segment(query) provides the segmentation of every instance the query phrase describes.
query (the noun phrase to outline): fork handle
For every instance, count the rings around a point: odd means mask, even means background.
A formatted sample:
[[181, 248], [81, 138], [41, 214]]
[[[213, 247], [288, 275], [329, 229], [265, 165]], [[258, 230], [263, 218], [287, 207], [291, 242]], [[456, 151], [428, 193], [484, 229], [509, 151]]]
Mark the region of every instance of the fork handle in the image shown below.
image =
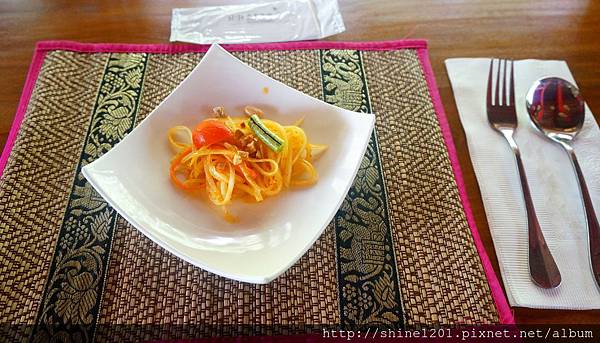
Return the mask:
[[587, 221], [591, 264], [596, 283], [600, 286], [600, 226], [594, 210], [592, 201], [580, 166], [573, 148], [570, 145], [566, 144], [562, 144], [565, 148], [570, 156], [576, 173], [583, 201]]
[[515, 156], [516, 161], [525, 204], [528, 226], [529, 250], [529, 267], [530, 275], [534, 283], [543, 288], [556, 288], [561, 282], [561, 274], [548, 247], [546, 242], [536, 215], [521, 157], [520, 151], [512, 135], [513, 131], [503, 130], [502, 133], [508, 141]]

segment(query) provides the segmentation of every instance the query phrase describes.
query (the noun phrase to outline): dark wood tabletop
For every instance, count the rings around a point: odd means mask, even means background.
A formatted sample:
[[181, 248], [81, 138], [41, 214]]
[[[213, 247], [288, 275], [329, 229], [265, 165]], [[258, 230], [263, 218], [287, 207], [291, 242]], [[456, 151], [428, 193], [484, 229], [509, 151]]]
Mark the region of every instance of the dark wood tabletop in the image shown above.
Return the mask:
[[[346, 27], [346, 32], [327, 39], [334, 40], [386, 40], [406, 38], [428, 39], [431, 61], [459, 155], [460, 161], [477, 225], [488, 253], [499, 276], [496, 258], [479, 190], [468, 153], [464, 132], [461, 125], [443, 61], [451, 57], [486, 57], [560, 59], [567, 62], [583, 94], [592, 110], [596, 109], [596, 118], [600, 120], [600, 87], [595, 87], [600, 81], [600, 0], [508, 0], [500, 1], [478, 0], [466, 1], [444, 0], [387, 0], [383, 1], [339, 0]], [[0, 4], [0, 98], [0, 146], [4, 145], [13, 119], [36, 42], [40, 40], [74, 40], [84, 42], [161, 43], [169, 41], [171, 8], [221, 4], [227, 1], [142, 1], [2, 0]], [[582, 311], [537, 310], [522, 308], [513, 308], [517, 322], [525, 324], [551, 323], [562, 324], [600, 324], [600, 310]]]

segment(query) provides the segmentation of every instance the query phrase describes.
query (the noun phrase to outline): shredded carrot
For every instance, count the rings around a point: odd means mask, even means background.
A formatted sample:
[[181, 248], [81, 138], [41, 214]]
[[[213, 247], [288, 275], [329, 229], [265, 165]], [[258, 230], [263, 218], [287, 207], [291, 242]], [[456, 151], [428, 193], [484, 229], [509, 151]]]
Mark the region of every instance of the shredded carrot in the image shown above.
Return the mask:
[[[243, 176], [244, 172], [249, 175], [252, 179], [257, 179], [258, 176], [256, 172], [252, 169], [247, 167], [245, 161], [235, 166], [236, 170], [238, 170]], [[242, 169], [243, 167], [243, 171]]]

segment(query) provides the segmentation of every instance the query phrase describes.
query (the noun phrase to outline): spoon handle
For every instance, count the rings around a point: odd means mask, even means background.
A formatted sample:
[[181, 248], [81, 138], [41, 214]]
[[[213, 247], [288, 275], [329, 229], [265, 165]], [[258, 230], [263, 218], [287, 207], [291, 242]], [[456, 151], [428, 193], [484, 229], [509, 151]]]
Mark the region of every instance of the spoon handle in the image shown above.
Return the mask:
[[600, 286], [600, 226], [594, 210], [592, 202], [584, 177], [573, 148], [568, 146], [567, 151], [571, 158], [576, 173], [582, 196], [588, 228], [591, 264], [596, 283]]
[[516, 159], [520, 181], [525, 203], [528, 226], [529, 254], [529, 267], [530, 275], [534, 283], [542, 288], [554, 288], [560, 285], [562, 279], [560, 272], [548, 247], [538, 221], [529, 188], [519, 149], [511, 134], [503, 133], [511, 147]]

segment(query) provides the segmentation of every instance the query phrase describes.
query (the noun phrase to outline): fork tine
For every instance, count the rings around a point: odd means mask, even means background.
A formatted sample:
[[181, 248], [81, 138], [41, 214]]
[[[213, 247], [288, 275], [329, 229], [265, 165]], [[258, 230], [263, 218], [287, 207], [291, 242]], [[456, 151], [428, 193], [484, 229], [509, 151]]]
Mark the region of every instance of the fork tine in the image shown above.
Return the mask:
[[499, 106], [499, 102], [500, 78], [501, 65], [501, 61], [499, 58], [498, 63], [498, 68], [496, 78], [496, 82], [495, 99], [494, 106]]
[[487, 107], [493, 106], [492, 105], [492, 93], [493, 73], [493, 57], [490, 61], [490, 65], [488, 78], [487, 91], [486, 103]]
[[509, 99], [510, 106], [515, 106], [515, 95], [514, 76], [514, 61], [511, 61], [510, 65], [511, 65], [510, 85], [510, 93], [509, 91], [510, 101]]
[[508, 104], [507, 92], [508, 82], [506, 75], [507, 75], [506, 70], [508, 66], [507, 61], [508, 60], [503, 60], [504, 64], [503, 77], [502, 88], [502, 104], [503, 106], [507, 106]]

